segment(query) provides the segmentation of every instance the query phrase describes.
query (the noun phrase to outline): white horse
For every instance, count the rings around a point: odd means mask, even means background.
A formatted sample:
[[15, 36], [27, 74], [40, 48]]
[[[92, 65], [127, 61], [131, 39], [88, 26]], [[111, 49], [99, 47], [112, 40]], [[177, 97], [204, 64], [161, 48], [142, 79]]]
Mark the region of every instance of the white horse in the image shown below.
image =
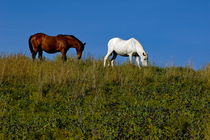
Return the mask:
[[141, 57], [141, 61], [143, 66], [147, 66], [148, 64], [148, 56], [146, 52], [144, 50], [142, 46], [139, 42], [139, 41], [134, 38], [132, 38], [128, 40], [123, 40], [119, 38], [113, 38], [109, 40], [108, 45], [108, 51], [105, 57], [104, 58], [104, 67], [106, 66], [106, 62], [109, 56], [113, 55], [111, 59], [111, 66], [115, 65], [114, 64], [114, 60], [116, 59], [117, 55], [125, 56], [129, 56], [130, 63], [132, 63], [132, 57], [135, 56], [136, 60], [136, 62], [139, 68], [141, 67], [140, 64], [139, 57]]

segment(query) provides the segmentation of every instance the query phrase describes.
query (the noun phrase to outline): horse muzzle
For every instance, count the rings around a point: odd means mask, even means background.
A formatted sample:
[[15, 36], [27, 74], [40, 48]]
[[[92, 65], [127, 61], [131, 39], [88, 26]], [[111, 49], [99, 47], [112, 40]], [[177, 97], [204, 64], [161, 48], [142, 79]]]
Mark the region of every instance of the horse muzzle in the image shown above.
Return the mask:
[[76, 57], [78, 58], [79, 61], [81, 58], [81, 56]]
[[148, 67], [148, 61], [144, 61], [143, 60], [142, 65], [146, 67], [147, 65]]

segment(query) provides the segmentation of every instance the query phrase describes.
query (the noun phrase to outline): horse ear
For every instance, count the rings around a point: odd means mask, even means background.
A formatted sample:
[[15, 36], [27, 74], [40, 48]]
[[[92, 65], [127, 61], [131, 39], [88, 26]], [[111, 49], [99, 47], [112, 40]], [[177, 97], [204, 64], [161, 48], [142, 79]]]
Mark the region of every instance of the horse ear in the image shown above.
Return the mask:
[[86, 41], [83, 45], [85, 46], [86, 45]]

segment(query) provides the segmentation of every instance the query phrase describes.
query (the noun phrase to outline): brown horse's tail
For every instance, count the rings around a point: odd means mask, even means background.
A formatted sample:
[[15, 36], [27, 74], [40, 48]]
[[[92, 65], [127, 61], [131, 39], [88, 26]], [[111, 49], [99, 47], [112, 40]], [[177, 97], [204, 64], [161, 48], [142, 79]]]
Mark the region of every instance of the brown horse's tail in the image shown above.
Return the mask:
[[32, 54], [34, 52], [33, 47], [31, 41], [31, 40], [33, 36], [30, 36], [29, 41], [28, 39], [29, 48]]

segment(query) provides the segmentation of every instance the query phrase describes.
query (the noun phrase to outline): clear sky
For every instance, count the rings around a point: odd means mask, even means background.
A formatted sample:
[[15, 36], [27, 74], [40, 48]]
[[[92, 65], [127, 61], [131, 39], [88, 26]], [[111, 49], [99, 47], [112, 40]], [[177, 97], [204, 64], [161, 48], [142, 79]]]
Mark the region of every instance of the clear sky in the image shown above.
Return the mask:
[[[79, 38], [82, 41], [87, 43], [84, 53], [84, 56], [90, 55], [96, 58], [103, 58], [107, 51], [107, 44], [108, 40], [114, 37], [119, 37], [123, 39], [128, 39], [133, 37], [140, 41], [147, 53], [148, 52], [150, 61], [154, 64], [161, 66], [173, 65], [180, 66], [185, 66], [188, 64], [192, 64], [194, 68], [198, 69], [210, 63], [210, 0], [102, 0], [36, 0], [32, 1], [28, 0], [0, 0], [0, 54], [22, 53], [30, 57], [30, 52], [28, 48], [28, 39], [30, 35], [38, 32], [42, 32], [50, 35], [63, 34], [72, 34]], [[116, 61], [121, 62], [128, 59], [118, 56]], [[75, 54], [75, 50], [71, 49], [67, 55]], [[47, 58], [57, 55], [48, 55], [44, 53]]]

